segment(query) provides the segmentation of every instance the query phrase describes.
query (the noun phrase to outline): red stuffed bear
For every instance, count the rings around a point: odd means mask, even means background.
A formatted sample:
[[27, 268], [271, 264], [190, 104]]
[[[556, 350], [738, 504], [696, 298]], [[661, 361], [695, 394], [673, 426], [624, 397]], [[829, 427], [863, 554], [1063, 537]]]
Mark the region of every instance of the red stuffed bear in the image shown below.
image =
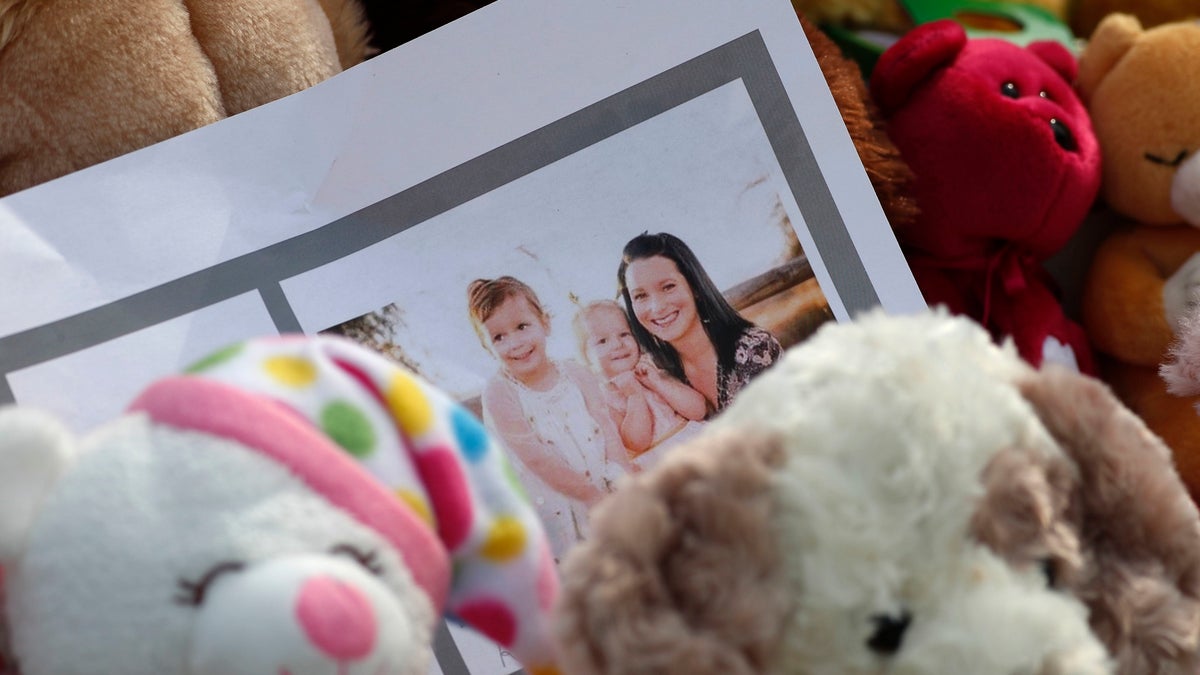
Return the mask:
[[1064, 246], [1083, 221], [1097, 196], [1101, 175], [1100, 151], [1086, 110], [1072, 89], [1078, 63], [1069, 51], [1058, 42], [1035, 42], [1023, 48], [1001, 39], [968, 38], [960, 24], [948, 19], [917, 26], [884, 52], [871, 76], [871, 92], [886, 117], [890, 136], [915, 174], [913, 188], [921, 215], [912, 222], [892, 224], [927, 302], [973, 317], [999, 338], [1011, 337], [1022, 357], [1037, 367], [1045, 360], [1069, 364], [1086, 373], [1095, 374], [1095, 362], [1084, 330], [1065, 316], [1052, 281], [1041, 263]]

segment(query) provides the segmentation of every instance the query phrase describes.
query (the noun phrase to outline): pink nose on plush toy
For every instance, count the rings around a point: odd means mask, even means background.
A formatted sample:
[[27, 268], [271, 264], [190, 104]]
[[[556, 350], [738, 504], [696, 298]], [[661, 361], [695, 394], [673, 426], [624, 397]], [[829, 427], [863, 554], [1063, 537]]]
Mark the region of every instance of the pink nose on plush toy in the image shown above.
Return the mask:
[[339, 661], [346, 661], [359, 659], [369, 654], [373, 648], [377, 632], [376, 618], [369, 600], [363, 593], [350, 585], [330, 577], [322, 576], [307, 579], [301, 589], [296, 608], [297, 617], [311, 643], [327, 655]]

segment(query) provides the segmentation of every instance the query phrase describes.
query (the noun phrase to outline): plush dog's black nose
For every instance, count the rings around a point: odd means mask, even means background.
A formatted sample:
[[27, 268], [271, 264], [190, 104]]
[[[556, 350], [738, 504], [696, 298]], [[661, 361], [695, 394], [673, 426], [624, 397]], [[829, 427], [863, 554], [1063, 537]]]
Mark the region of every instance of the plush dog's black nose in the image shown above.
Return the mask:
[[1073, 152], [1077, 150], [1077, 145], [1073, 135], [1067, 125], [1056, 118], [1052, 118], [1049, 123], [1052, 129], [1056, 143], [1065, 150]]
[[905, 610], [898, 615], [881, 614], [872, 616], [871, 620], [875, 626], [875, 630], [867, 641], [867, 646], [873, 651], [882, 655], [892, 655], [898, 651], [902, 643], [904, 635], [912, 620], [911, 614]]

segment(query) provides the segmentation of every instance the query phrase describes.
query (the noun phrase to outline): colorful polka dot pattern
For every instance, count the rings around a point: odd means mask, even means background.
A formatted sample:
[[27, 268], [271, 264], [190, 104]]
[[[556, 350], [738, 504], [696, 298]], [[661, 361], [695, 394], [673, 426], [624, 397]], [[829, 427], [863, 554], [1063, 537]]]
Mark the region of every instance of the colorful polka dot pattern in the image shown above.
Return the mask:
[[329, 336], [288, 336], [251, 341], [221, 350], [188, 369], [194, 375], [215, 379], [279, 400], [316, 426], [391, 490], [393, 495], [435, 531], [450, 555], [454, 573], [446, 609], [510, 651], [531, 672], [554, 672], [549, 612], [557, 594], [558, 580], [543, 529], [498, 444], [470, 412], [439, 390], [391, 360], [346, 339]]

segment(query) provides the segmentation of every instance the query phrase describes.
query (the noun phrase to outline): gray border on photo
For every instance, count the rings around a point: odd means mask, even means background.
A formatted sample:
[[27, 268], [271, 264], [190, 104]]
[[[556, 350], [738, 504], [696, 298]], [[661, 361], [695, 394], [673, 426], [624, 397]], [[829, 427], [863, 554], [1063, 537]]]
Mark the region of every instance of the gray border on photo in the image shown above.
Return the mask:
[[84, 312], [0, 338], [0, 404], [16, 401], [8, 379], [10, 373], [74, 353], [196, 311], [250, 291], [258, 291], [279, 332], [299, 331], [300, 325], [279, 283], [357, 252], [728, 83], [741, 79], [840, 299], [851, 317], [880, 303], [761, 36], [756, 30], [370, 206], [311, 231]]
[[[880, 303], [876, 294], [761, 35], [756, 30], [394, 195], [312, 231], [76, 315], [0, 338], [0, 403], [14, 402], [8, 374], [183, 316], [250, 291], [258, 291], [279, 332], [296, 332], [302, 328], [280, 285], [281, 281], [323, 266], [375, 244], [731, 82], [742, 81], [840, 299], [851, 316]], [[439, 628], [433, 648], [445, 675], [467, 675], [464, 659], [444, 625]]]

